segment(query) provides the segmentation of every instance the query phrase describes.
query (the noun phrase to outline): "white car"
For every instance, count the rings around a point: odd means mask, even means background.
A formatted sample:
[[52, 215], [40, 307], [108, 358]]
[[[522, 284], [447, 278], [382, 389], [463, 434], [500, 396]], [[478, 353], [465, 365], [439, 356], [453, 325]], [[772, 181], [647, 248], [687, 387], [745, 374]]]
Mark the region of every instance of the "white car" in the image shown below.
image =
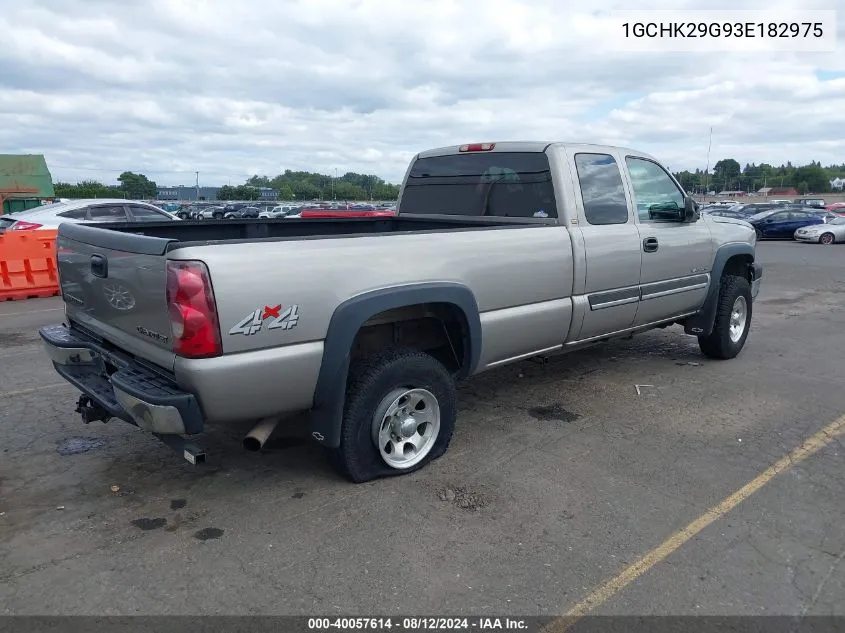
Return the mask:
[[144, 202], [120, 199], [86, 199], [53, 203], [25, 211], [0, 216], [0, 232], [5, 231], [38, 230], [57, 229], [61, 223], [148, 222], [179, 221], [178, 217], [155, 206]]
[[845, 217], [836, 217], [831, 219], [826, 219], [825, 224], [817, 224], [804, 227], [797, 229], [794, 235], [795, 240], [805, 242], [819, 243], [826, 245], [845, 242]]
[[291, 217], [295, 216], [299, 211], [299, 207], [291, 205], [279, 205], [268, 210], [264, 210], [259, 213], [259, 218], [274, 219], [276, 218]]

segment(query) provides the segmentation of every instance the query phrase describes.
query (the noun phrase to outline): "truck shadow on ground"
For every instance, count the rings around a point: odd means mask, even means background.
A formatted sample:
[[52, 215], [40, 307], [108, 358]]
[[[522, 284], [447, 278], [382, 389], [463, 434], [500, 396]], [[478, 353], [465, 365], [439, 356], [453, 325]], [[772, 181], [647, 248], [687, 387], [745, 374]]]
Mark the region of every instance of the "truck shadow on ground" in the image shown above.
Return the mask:
[[[160, 486], [208, 487], [221, 492], [237, 486], [256, 484], [264, 488], [277, 485], [334, 487], [349, 485], [329, 465], [324, 448], [311, 440], [305, 416], [299, 415], [283, 419], [263, 448], [256, 452], [246, 451], [242, 445], [243, 436], [250, 430], [250, 424], [212, 427], [199, 439], [207, 454], [207, 463], [195, 466], [184, 461], [181, 455], [150, 437], [141, 438], [135, 433], [119, 452], [109, 451], [111, 459], [100, 475], [116, 480], [140, 480], [147, 490]], [[679, 334], [672, 336], [648, 333], [632, 340], [612, 341], [586, 350], [564, 355], [526, 361], [486, 372], [459, 384], [459, 406], [456, 439], [462, 432], [462, 425], [485, 424], [475, 416], [466, 415], [471, 411], [493, 405], [525, 412], [536, 420], [571, 422], [580, 416], [564, 402], [544, 400], [542, 393], [558, 383], [562, 388], [557, 392], [565, 394], [567, 386], [582, 384], [603, 371], [619, 371], [623, 365], [663, 360], [666, 366], [696, 361], [703, 362], [694, 340]], [[224, 487], [202, 483], [223, 477], [227, 483]], [[474, 430], [463, 426], [464, 433]]]

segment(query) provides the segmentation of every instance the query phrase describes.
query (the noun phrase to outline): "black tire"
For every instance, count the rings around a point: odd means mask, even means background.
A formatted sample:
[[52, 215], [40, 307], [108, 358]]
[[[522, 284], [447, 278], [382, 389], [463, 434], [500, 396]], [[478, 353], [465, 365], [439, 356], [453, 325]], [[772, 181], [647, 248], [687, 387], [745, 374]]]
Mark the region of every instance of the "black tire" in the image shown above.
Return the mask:
[[827, 232], [822, 234], [819, 239], [819, 243], [825, 245], [830, 245], [835, 243], [835, 237], [831, 232]]
[[223, 214], [219, 212], [216, 212], [212, 214], [213, 219], [221, 219], [224, 217]]
[[[714, 359], [726, 360], [736, 357], [744, 346], [751, 328], [752, 308], [751, 286], [748, 280], [742, 277], [729, 275], [723, 278], [721, 285], [714, 325], [712, 332], [708, 335], [698, 337], [700, 350], [704, 355]], [[730, 332], [731, 317], [739, 296], [744, 298], [746, 312], [744, 330], [738, 340], [732, 340]]]
[[[330, 461], [339, 473], [353, 482], [359, 483], [383, 477], [407, 474], [418, 470], [445, 453], [451, 440], [457, 411], [455, 383], [451, 374], [441, 363], [428, 354], [414, 350], [393, 349], [352, 362], [348, 377], [341, 432], [340, 447], [328, 450]], [[432, 447], [422, 460], [409, 468], [396, 469], [385, 462], [373, 439], [373, 421], [376, 410], [389, 393], [400, 388], [425, 389], [435, 396], [439, 405], [440, 417], [439, 431]]]

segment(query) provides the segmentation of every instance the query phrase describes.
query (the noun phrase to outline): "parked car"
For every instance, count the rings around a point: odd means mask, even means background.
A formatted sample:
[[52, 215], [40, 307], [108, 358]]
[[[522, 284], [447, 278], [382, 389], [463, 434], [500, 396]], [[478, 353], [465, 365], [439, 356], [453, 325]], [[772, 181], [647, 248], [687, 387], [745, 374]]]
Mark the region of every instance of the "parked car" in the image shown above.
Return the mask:
[[796, 230], [794, 237], [797, 241], [818, 243], [826, 245], [845, 242], [845, 217], [836, 216], [822, 225], [813, 225]]
[[[195, 463], [205, 455], [183, 436], [200, 434], [207, 425], [260, 421], [247, 437], [249, 446], [260, 447], [281, 415], [307, 409], [310, 436], [328, 449], [333, 464], [354, 482], [412, 472], [445, 453], [456, 425], [456, 380], [524, 359], [575, 350], [658, 327], [680, 324], [709, 358], [728, 359], [738, 355], [746, 342], [763, 269], [755, 259], [755, 233], [746, 222], [702, 215], [669, 171], [648, 154], [609, 146], [537, 142], [503, 143], [431, 149], [414, 157], [404, 180], [397, 215], [256, 223], [235, 220], [215, 226], [121, 227], [113, 232], [97, 227], [62, 225], [59, 230], [59, 277], [83, 280], [64, 292], [65, 322], [39, 330], [57, 372], [82, 392], [76, 409], [86, 421], [122, 419], [158, 436]], [[138, 268], [155, 274], [158, 284], [147, 284], [132, 308], [117, 315], [88, 301], [92, 254], [99, 254], [111, 280], [129, 279]], [[349, 274], [352, 262], [369, 262], [364, 272]], [[637, 202], [648, 207], [641, 218]]]
[[223, 206], [205, 206], [207, 207], [196, 208], [193, 212], [195, 219], [221, 219], [224, 217], [225, 211]]
[[727, 208], [732, 212], [738, 214], [743, 217], [746, 218], [768, 211], [779, 210], [784, 208], [783, 204], [770, 203], [756, 203], [738, 204]]
[[718, 204], [716, 205], [709, 205], [700, 209], [701, 213], [719, 217], [724, 217], [738, 219], [744, 219], [749, 216], [739, 211], [734, 210], [734, 206], [729, 206]]
[[288, 217], [297, 214], [299, 210], [299, 206], [287, 205], [279, 205], [269, 209], [263, 210], [259, 213], [259, 218], [275, 219], [276, 218]]
[[[225, 210], [223, 218], [228, 219], [243, 218], [258, 219], [263, 209], [255, 206], [241, 206], [234, 210]], [[229, 205], [228, 206], [223, 209], [227, 209]]]
[[228, 203], [223, 206], [224, 215], [221, 217], [225, 217], [227, 213], [228, 214], [236, 212], [245, 207], [248, 206], [248, 203]]
[[826, 201], [822, 198], [801, 198], [793, 200], [793, 203], [804, 207], [820, 208], [824, 208], [826, 205]]
[[794, 208], [769, 210], [747, 218], [747, 222], [754, 227], [758, 240], [767, 239], [792, 239], [797, 229], [816, 224], [824, 224], [824, 218], [814, 213]]
[[7, 215], [0, 215], [0, 231], [5, 230], [14, 231], [55, 229], [64, 223], [146, 222], [176, 221], [180, 218], [149, 203], [120, 199], [82, 199], [44, 205], [34, 209]]
[[805, 208], [807, 212], [822, 218], [825, 223], [826, 223], [840, 216], [823, 208]]
[[825, 208], [829, 211], [838, 214], [845, 214], [845, 202], [837, 202], [829, 204]]

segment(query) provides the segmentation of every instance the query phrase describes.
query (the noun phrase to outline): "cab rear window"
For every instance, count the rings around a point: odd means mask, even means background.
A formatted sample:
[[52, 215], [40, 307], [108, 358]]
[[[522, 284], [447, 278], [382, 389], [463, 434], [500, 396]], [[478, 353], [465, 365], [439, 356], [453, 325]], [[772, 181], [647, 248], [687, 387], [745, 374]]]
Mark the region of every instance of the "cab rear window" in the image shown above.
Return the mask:
[[400, 214], [431, 214], [476, 216], [556, 218], [557, 214], [550, 168], [546, 154], [539, 152], [479, 152], [417, 159], [411, 168], [402, 193], [399, 210]]

